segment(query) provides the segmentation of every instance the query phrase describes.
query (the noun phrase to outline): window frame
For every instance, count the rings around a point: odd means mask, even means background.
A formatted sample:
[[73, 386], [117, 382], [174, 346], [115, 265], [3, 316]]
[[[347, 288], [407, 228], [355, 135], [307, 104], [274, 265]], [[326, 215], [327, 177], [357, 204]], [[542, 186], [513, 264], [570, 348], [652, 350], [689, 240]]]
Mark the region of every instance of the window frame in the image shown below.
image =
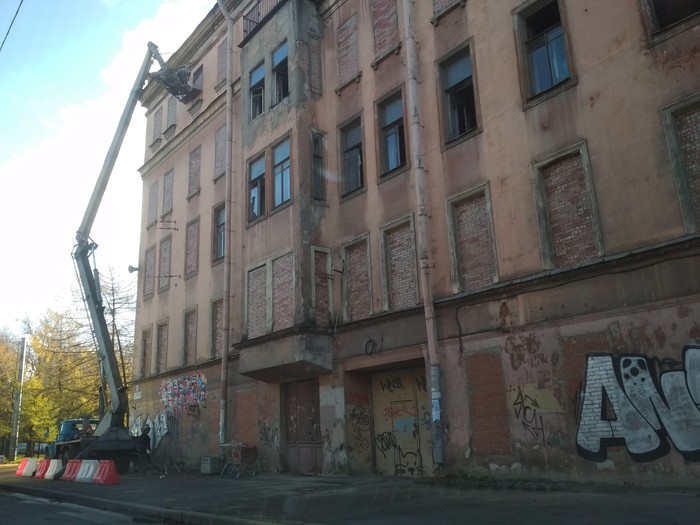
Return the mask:
[[[479, 101], [476, 78], [476, 69], [474, 61], [474, 52], [473, 39], [470, 38], [441, 57], [437, 63], [437, 73], [440, 84], [439, 102], [441, 107], [440, 116], [443, 121], [442, 126], [443, 142], [446, 147], [456, 144], [473, 136], [481, 131], [481, 123], [479, 107]], [[471, 89], [471, 93], [466, 95], [471, 98], [471, 112], [474, 123], [469, 127], [468, 116], [464, 120], [464, 131], [459, 132], [459, 123], [455, 131], [455, 125], [459, 113], [453, 98], [456, 94], [465, 89]], [[450, 66], [455, 65], [464, 59], [468, 60], [469, 74], [462, 79], [448, 86], [448, 74]]]
[[[342, 198], [350, 196], [364, 189], [363, 156], [363, 125], [361, 116], [357, 116], [340, 127], [339, 135], [340, 139], [341, 181], [340, 190]], [[348, 162], [354, 158], [357, 158], [357, 163], [356, 184], [351, 187], [348, 183]], [[359, 130], [359, 141], [353, 142], [349, 147], [347, 141], [348, 135], [356, 129]]]
[[[560, 0], [528, 0], [512, 11], [518, 62], [520, 72], [519, 77], [523, 109], [527, 109], [568, 89], [578, 83], [574, 64], [572, 48], [569, 35], [569, 26], [564, 6]], [[527, 45], [544, 34], [552, 30], [556, 26], [552, 26], [542, 33], [534, 36], [529, 36], [529, 22], [535, 14], [540, 13], [551, 4], [556, 4], [559, 17], [559, 23], [568, 73], [567, 77], [540, 91], [535, 91], [533, 67]]]
[[[291, 138], [288, 136], [271, 147], [271, 153], [272, 171], [272, 204], [271, 209], [274, 210], [290, 202], [292, 197], [291, 184]], [[276, 152], [286, 144], [287, 149], [285, 157], [276, 162]], [[282, 184], [280, 199], [278, 202], [278, 175], [280, 175], [280, 181]]]
[[[385, 177], [399, 172], [407, 168], [408, 164], [407, 149], [407, 140], [405, 110], [405, 105], [403, 97], [403, 91], [399, 89], [385, 97], [376, 104], [376, 109], [379, 143], [380, 169], [380, 177]], [[389, 122], [385, 121], [386, 112], [387, 108], [400, 101], [401, 109], [400, 115]], [[397, 163], [394, 167], [389, 165], [390, 152], [389, 139], [390, 134], [396, 137], [395, 146], [398, 158]]]
[[226, 245], [225, 241], [226, 213], [226, 208], [225, 203], [222, 203], [213, 209], [213, 226], [212, 230], [213, 234], [212, 245], [212, 261], [215, 262], [219, 261], [225, 257]]
[[327, 202], [326, 189], [325, 162], [325, 134], [319, 131], [311, 130], [310, 135], [311, 159], [311, 170], [312, 196], [315, 202]]
[[[289, 82], [289, 52], [288, 43], [286, 40], [276, 48], [272, 54], [272, 71], [274, 95], [274, 99], [272, 106], [277, 105], [285, 99], [289, 97], [290, 93]], [[277, 53], [284, 48], [284, 57], [278, 59]]]
[[[265, 63], [261, 61], [258, 65], [251, 69], [249, 76], [249, 91], [250, 113], [250, 120], [251, 122], [260, 116], [265, 113]], [[260, 77], [257, 81], [253, 82], [254, 75], [261, 70], [262, 73]]]
[[[246, 172], [248, 179], [248, 224], [266, 217], [266, 197], [265, 193], [266, 177], [266, 157], [264, 152], [249, 161]], [[258, 204], [259, 212], [253, 215], [253, 209], [251, 205], [252, 190], [258, 188]], [[255, 166], [262, 166], [262, 172], [252, 178], [252, 171]]]

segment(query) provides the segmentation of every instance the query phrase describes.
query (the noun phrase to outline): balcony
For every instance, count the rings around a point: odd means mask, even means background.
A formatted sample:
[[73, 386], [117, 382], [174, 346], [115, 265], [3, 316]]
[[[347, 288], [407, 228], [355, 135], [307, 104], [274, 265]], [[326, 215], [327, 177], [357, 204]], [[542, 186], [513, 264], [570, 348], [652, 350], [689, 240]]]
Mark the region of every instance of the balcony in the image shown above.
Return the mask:
[[243, 16], [243, 31], [244, 35], [243, 39], [238, 47], [243, 47], [252, 37], [279, 9], [287, 0], [258, 0]]

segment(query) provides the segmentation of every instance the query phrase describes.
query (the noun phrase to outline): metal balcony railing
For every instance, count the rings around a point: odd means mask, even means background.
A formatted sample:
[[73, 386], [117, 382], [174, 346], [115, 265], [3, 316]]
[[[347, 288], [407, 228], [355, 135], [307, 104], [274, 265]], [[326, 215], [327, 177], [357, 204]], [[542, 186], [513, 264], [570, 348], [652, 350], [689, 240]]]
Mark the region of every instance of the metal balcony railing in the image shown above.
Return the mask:
[[274, 13], [286, 0], [258, 0], [254, 6], [243, 15], [243, 28], [244, 36], [242, 44], [263, 24], [271, 17]]

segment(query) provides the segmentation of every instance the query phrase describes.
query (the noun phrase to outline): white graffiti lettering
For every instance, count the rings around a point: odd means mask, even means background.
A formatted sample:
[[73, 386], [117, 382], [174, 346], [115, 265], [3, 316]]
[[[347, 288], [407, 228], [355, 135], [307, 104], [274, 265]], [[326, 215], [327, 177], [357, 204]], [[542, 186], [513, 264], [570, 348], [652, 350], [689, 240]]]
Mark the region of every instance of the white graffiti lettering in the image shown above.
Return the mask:
[[624, 444], [629, 454], [637, 461], [645, 461], [658, 458], [669, 452], [667, 438], [687, 460], [700, 460], [700, 346], [690, 345], [683, 348], [683, 370], [666, 370], [657, 375], [652, 360], [640, 354], [594, 354], [587, 356], [585, 383], [575, 445], [583, 457], [595, 461], [605, 461], [608, 445]]

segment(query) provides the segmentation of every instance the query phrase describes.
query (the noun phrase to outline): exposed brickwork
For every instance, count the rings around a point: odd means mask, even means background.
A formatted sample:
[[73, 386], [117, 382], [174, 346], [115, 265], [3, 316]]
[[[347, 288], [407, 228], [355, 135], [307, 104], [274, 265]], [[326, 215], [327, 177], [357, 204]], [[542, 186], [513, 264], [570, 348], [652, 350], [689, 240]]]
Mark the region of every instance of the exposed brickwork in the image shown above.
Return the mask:
[[191, 310], [185, 313], [185, 318], [184, 365], [190, 365], [196, 363], [197, 339], [197, 310]]
[[188, 277], [198, 273], [199, 249], [200, 225], [200, 219], [198, 218], [188, 224], [186, 230], [186, 246], [185, 269], [185, 276]]
[[155, 270], [156, 250], [154, 245], [146, 250], [144, 258], [145, 260], [145, 265], [143, 288], [144, 297], [149, 297], [154, 294], [155, 282]]
[[339, 27], [337, 33], [337, 50], [339, 83], [342, 86], [354, 78], [359, 73], [359, 57], [358, 40], [357, 15], [354, 15]]
[[293, 255], [290, 253], [277, 259], [272, 262], [273, 300], [273, 331], [279, 330], [293, 326], [294, 322], [294, 278]]
[[149, 227], [155, 224], [157, 220], [158, 212], [159, 181], [155, 181], [149, 188], [148, 207], [148, 225]]
[[166, 215], [173, 211], [173, 192], [174, 174], [174, 170], [170, 169], [164, 176], [163, 187], [163, 199], [162, 214]]
[[211, 314], [212, 318], [212, 352], [213, 356], [217, 357], [222, 355], [224, 335], [223, 332], [224, 325], [223, 306], [223, 298], [212, 302], [212, 310]]
[[694, 210], [696, 224], [700, 224], [700, 107], [695, 107], [676, 117], [676, 122], [678, 133], [680, 151], [682, 156], [685, 174], [687, 179]]
[[580, 155], [570, 155], [544, 167], [541, 172], [545, 190], [546, 203], [553, 249], [553, 258], [556, 266], [567, 266], [589, 260], [597, 256], [596, 235], [591, 200], [586, 188], [582, 160]]
[[485, 194], [477, 194], [455, 205], [454, 212], [455, 245], [459, 271], [460, 284], [463, 291], [473, 290], [493, 284], [495, 265], [492, 232]]
[[322, 94], [322, 85], [323, 87], [321, 69], [321, 45], [319, 39], [311, 38], [308, 43], [309, 61], [308, 67], [309, 75], [309, 83], [312, 94]]
[[381, 56], [395, 48], [399, 41], [398, 21], [396, 0], [372, 0], [372, 6], [373, 18], [374, 46], [375, 56]]
[[157, 325], [157, 363], [156, 374], [167, 370], [168, 337], [168, 322]]
[[248, 338], [254, 338], [266, 334], [266, 267], [262, 266], [253, 270], [248, 273], [247, 308], [247, 330]]
[[329, 301], [329, 284], [327, 264], [328, 262], [328, 253], [317, 250], [314, 254], [314, 267], [315, 293], [314, 302], [315, 306], [316, 324], [320, 326], [329, 326], [330, 322]]
[[142, 336], [142, 358], [141, 377], [148, 375], [150, 375], [151, 371], [152, 355], [152, 330], [148, 329], [143, 331]]
[[223, 126], [217, 130], [215, 137], [215, 168], [214, 177], [217, 177], [225, 173], [226, 155], [226, 145], [227, 127]]
[[197, 146], [190, 154], [188, 187], [188, 196], [192, 196], [197, 193], [200, 189], [201, 152], [201, 146]]
[[161, 137], [163, 130], [163, 108], [161, 105], [155, 113], [153, 119], [152, 141], [155, 141]]
[[254, 390], [253, 391], [239, 392], [236, 395], [236, 434], [235, 438], [240, 441], [246, 443], [256, 443], [257, 437], [257, 396]]
[[418, 301], [416, 274], [415, 242], [412, 227], [407, 223], [386, 233], [386, 247], [387, 253], [389, 306], [392, 310], [414, 306]]
[[590, 353], [610, 352], [611, 348], [608, 337], [606, 332], [593, 332], [569, 337], [562, 337], [560, 341], [562, 352], [567, 393], [567, 402], [571, 403], [569, 412], [577, 419], [580, 406], [580, 396], [583, 390], [585, 375], [586, 356]]
[[160, 242], [159, 264], [159, 291], [167, 289], [170, 283], [171, 261], [171, 251], [172, 237], [168, 236]]
[[367, 244], [364, 240], [346, 248], [347, 294], [347, 299], [348, 319], [353, 320], [365, 318], [370, 315], [370, 296]]
[[507, 404], [500, 356], [491, 354], [482, 353], [468, 356], [466, 360], [466, 368], [470, 407], [470, 420], [472, 431], [472, 444], [474, 453], [478, 455], [499, 454], [508, 454], [512, 453], [507, 410]]

